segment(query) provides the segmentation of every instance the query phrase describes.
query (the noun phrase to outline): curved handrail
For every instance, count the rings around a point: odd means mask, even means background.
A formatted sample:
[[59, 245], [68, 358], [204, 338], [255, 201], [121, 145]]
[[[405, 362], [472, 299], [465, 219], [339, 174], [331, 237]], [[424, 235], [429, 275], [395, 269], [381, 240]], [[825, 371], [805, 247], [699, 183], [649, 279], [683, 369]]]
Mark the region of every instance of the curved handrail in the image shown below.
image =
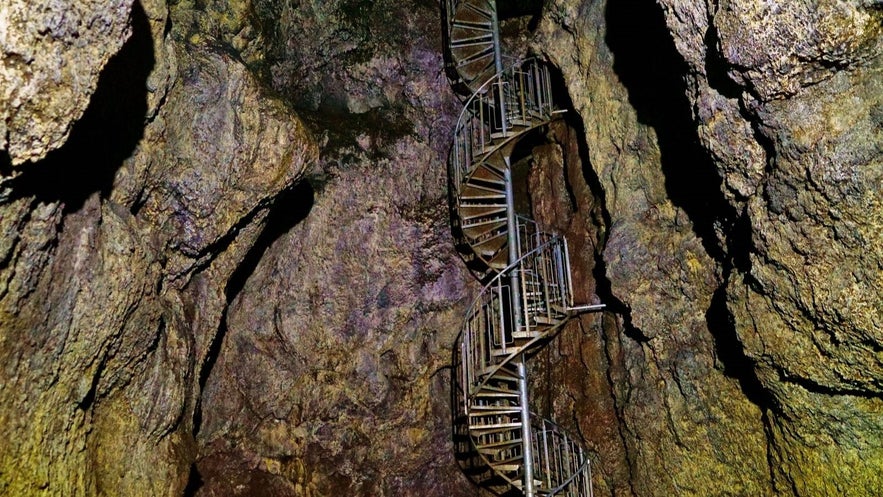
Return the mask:
[[[516, 356], [527, 350], [529, 346], [546, 337], [560, 325], [536, 330], [537, 336], [527, 341], [510, 354], [506, 352], [506, 342], [510, 340], [503, 334], [496, 336], [491, 335], [486, 337], [489, 341], [479, 339], [471, 341], [480, 345], [493, 343], [496, 338], [502, 346], [498, 348], [506, 355], [492, 365], [487, 364], [480, 368], [473, 367], [490, 357], [490, 347], [486, 350], [466, 349], [461, 360], [464, 365], [464, 374], [463, 383], [466, 395], [465, 400], [467, 405], [470, 398], [474, 396], [475, 392], [486, 384], [496, 371], [512, 360]], [[489, 282], [482, 289], [466, 313], [466, 327], [471, 322], [473, 317], [478, 316], [489, 298], [502, 296], [501, 288], [509, 288], [503, 283], [503, 279], [511, 277], [511, 272], [517, 269], [521, 269], [521, 276], [527, 276], [524, 271], [524, 262], [533, 256], [541, 254], [547, 249], [558, 249], [564, 242], [563, 237], [555, 235], [546, 234], [551, 239], [527, 253], [501, 271]], [[455, 341], [455, 345], [461, 342], [461, 351], [466, 344], [465, 340], [470, 339], [470, 335], [464, 333], [470, 330], [463, 328]], [[481, 374], [484, 378], [475, 389], [471, 389], [478, 375], [469, 373], [477, 369], [483, 370]], [[536, 316], [530, 315], [532, 308], [525, 305], [522, 310], [526, 318], [535, 318], [524, 322], [536, 321]], [[491, 294], [490, 289], [497, 289], [497, 295]], [[503, 318], [503, 311], [496, 317]], [[522, 297], [523, 303], [526, 303], [526, 297]], [[566, 311], [560, 317], [566, 317]], [[493, 323], [495, 320], [485, 323]]]
[[[493, 75], [480, 86], [465, 103], [454, 130], [453, 149], [450, 158], [455, 185], [459, 185], [474, 169], [473, 164], [477, 167], [476, 156], [488, 154], [508, 140], [498, 140], [502, 137], [510, 139], [516, 136], [509, 131], [522, 126], [522, 130], [547, 123], [555, 113], [548, 68], [535, 57], [518, 62]], [[505, 116], [490, 111], [505, 108]]]
[[[581, 482], [588, 490], [588, 495], [591, 496], [591, 488], [589, 484], [591, 467], [589, 458], [584, 455], [582, 447], [577, 443], [575, 438], [559, 425], [548, 419], [532, 414], [532, 420], [540, 420], [533, 423], [534, 463], [534, 467], [538, 469], [537, 479], [545, 482], [546, 495], [553, 496], [575, 482], [578, 477], [584, 476], [587, 481]], [[551, 433], [564, 438], [564, 442], [553, 445], [568, 447], [577, 457], [567, 461], [562, 461], [559, 453], [549, 450], [548, 434]], [[557, 468], [566, 469], [564, 480], [552, 480], [553, 475], [558, 476]], [[562, 468], [565, 464], [568, 468]], [[541, 444], [539, 438], [543, 439]], [[584, 495], [582, 492], [577, 495]]]

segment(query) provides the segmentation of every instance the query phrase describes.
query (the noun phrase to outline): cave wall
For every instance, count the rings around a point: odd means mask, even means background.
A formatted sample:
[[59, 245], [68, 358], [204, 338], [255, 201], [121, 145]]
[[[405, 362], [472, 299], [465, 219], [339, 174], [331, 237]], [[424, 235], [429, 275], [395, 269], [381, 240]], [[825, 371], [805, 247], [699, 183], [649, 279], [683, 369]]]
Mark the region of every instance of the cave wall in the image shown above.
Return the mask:
[[4, 28], [0, 59], [4, 74], [2, 175], [0, 207], [3, 238], [0, 247], [0, 356], [3, 366], [0, 381], [0, 495], [182, 495], [197, 451], [192, 428], [202, 368], [220, 326], [229, 280], [250, 251], [278, 194], [291, 188], [317, 154], [316, 144], [290, 109], [268, 93], [235, 54], [220, 44], [186, 39], [172, 27], [174, 15], [163, 2], [79, 2], [70, 9], [57, 2], [13, 2], [0, 9]]
[[304, 217], [267, 248], [228, 311], [223, 344], [206, 385], [198, 440], [202, 449], [197, 468], [201, 482], [194, 495], [370, 495], [374, 496], [435, 495], [466, 496], [479, 492], [461, 474], [451, 453], [448, 371], [450, 350], [475, 283], [452, 248], [449, 226], [445, 162], [457, 107], [442, 71], [441, 36], [437, 5], [425, 2], [309, 2], [259, 14], [282, 20], [264, 61], [265, 75], [279, 94], [290, 96], [320, 138], [321, 158], [307, 173], [310, 200], [300, 206]]
[[[0, 382], [0, 495], [365, 495], [482, 496], [458, 470], [451, 451], [448, 400], [449, 349], [476, 286], [449, 241], [445, 160], [458, 106], [444, 76], [438, 5], [433, 1], [209, 1], [29, 2], [11, 0], [0, 11]], [[596, 495], [875, 495], [881, 485], [881, 349], [881, 150], [883, 122], [880, 4], [869, 0], [797, 2], [774, 6], [752, 1], [549, 0], [535, 16], [505, 22], [504, 43], [512, 53], [540, 53], [560, 72], [559, 96], [570, 110], [537, 147], [526, 190], [535, 219], [569, 237], [579, 302], [607, 302], [609, 310], [572, 321], [531, 367], [538, 408], [583, 437], [591, 453]]]
[[[584, 179], [604, 208], [599, 222], [579, 222], [601, 230], [594, 284], [619, 315], [581, 327], [596, 330], [589, 338], [552, 352], [554, 360], [601, 364], [607, 372], [582, 378], [552, 377], [604, 399], [599, 383], [606, 380], [613, 395], [611, 402], [595, 401], [605, 416], [587, 415], [579, 426], [584, 433], [612, 434], [607, 421], [615, 419], [623, 449], [597, 451], [604, 482], [620, 495], [874, 495], [880, 489], [880, 308], [879, 191], [881, 168], [880, 84], [881, 12], [869, 2], [794, 2], [773, 7], [755, 2], [636, 2], [549, 2], [536, 44], [560, 69], [578, 115], [574, 128], [585, 137]], [[546, 159], [544, 169], [568, 172], [566, 144]], [[561, 412], [570, 412], [573, 394], [550, 391]], [[569, 227], [571, 238], [585, 228]]]

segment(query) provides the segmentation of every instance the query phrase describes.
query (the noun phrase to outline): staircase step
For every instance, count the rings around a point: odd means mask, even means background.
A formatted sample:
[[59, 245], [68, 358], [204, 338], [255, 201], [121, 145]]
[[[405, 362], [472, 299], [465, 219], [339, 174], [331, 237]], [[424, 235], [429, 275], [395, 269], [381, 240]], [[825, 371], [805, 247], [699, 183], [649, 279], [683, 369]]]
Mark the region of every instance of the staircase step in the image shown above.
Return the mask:
[[510, 394], [518, 395], [520, 393], [517, 390], [509, 389], [497, 386], [485, 384], [481, 389], [491, 392]]
[[[522, 378], [515, 373], [510, 373], [500, 370], [492, 377], [497, 380], [514, 381], [518, 381]], [[513, 349], [510, 346], [509, 349]], [[504, 354], [507, 355], [509, 354]]]
[[459, 208], [462, 221], [491, 216], [497, 214], [506, 214], [507, 209], [505, 205], [480, 205], [478, 206], [470, 205], [462, 206]]
[[478, 406], [474, 405], [469, 407], [469, 416], [475, 417], [492, 415], [513, 414], [517, 414], [521, 412], [521, 408], [517, 406], [516, 407], [508, 406], [503, 407], [501, 406]]
[[463, 68], [484, 58], [490, 58], [490, 63], [488, 66], [492, 65], [494, 53], [493, 45], [489, 45], [487, 48], [475, 51], [473, 53], [466, 55], [456, 63], [456, 68]]
[[501, 219], [498, 217], [492, 217], [480, 220], [469, 223], [463, 223], [460, 227], [464, 230], [470, 229], [482, 226], [493, 225], [497, 225], [501, 223], [505, 224], [507, 221], [505, 218]]
[[500, 193], [492, 194], [491, 192], [486, 194], [482, 194], [460, 195], [459, 200], [461, 203], [466, 202], [474, 202], [490, 200], [496, 200], [500, 199], [505, 200], [505, 193]]
[[[493, 19], [493, 7], [489, 5], [485, 2], [486, 10], [481, 8], [474, 2], [468, 2], [468, 1], [461, 4], [464, 8], [473, 14], [490, 21]], [[468, 15], [468, 13], [462, 10], [457, 12], [458, 14], [462, 13]]]
[[524, 440], [520, 438], [508, 440], [484, 444], [485, 443], [476, 443], [476, 448], [480, 451], [483, 449], [494, 449], [493, 452], [498, 452], [502, 449], [509, 447], [520, 446]]
[[490, 21], [477, 21], [457, 20], [452, 21], [452, 28], [454, 29], [458, 28], [463, 29], [484, 31], [493, 32], [493, 23]]
[[498, 399], [517, 399], [519, 396], [518, 392], [514, 393], [488, 392], [477, 392], [474, 396], [475, 398]]
[[478, 226], [470, 228], [464, 228], [463, 231], [464, 235], [469, 239], [477, 241], [484, 240], [486, 237], [495, 236], [502, 231], [504, 232], [506, 227], [506, 221], [497, 221], [496, 224], [491, 224], [483, 226]]
[[472, 47], [482, 47], [490, 45], [491, 49], [493, 48], [493, 36], [490, 34], [484, 34], [476, 36], [469, 36], [461, 38], [453, 39], [450, 44], [452, 49], [460, 49]]
[[481, 184], [469, 182], [465, 182], [461, 185], [460, 190], [461, 196], [466, 195], [472, 192], [467, 192], [467, 190], [473, 189], [477, 190], [481, 192], [485, 192], [497, 194], [503, 194], [503, 198], [505, 198], [504, 188], [498, 188], [498, 185], [494, 184]]
[[485, 163], [481, 163], [476, 167], [475, 167], [466, 183], [470, 183], [475, 180], [484, 181], [505, 186], [504, 178], [504, 174], [494, 167], [490, 167]]
[[522, 468], [522, 464], [498, 463], [491, 463], [495, 470], [499, 471], [510, 472], [519, 472]]
[[495, 255], [500, 249], [500, 245], [505, 245], [508, 235], [506, 231], [481, 240], [474, 240], [470, 246], [476, 252], [489, 257]]
[[530, 331], [519, 331], [513, 332], [513, 338], [517, 339], [526, 340], [531, 340], [540, 337], [545, 334], [545, 330], [534, 330]]
[[499, 423], [484, 425], [476, 425], [470, 424], [469, 427], [470, 431], [481, 432], [484, 434], [492, 433], [499, 433], [522, 427], [521, 422], [509, 422], [507, 423]]

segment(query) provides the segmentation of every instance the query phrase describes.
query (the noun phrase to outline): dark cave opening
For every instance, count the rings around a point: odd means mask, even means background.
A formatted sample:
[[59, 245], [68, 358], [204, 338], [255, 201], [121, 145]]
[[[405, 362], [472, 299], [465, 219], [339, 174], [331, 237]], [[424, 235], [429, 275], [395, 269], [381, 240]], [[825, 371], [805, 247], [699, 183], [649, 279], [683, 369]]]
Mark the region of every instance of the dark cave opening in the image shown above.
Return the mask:
[[[111, 189], [115, 174], [125, 160], [130, 157], [143, 136], [147, 111], [147, 79], [154, 66], [153, 41], [147, 16], [139, 1], [135, 1], [131, 13], [132, 34], [117, 54], [110, 59], [100, 75], [96, 89], [84, 114], [73, 126], [65, 144], [47, 155], [44, 159], [23, 169], [21, 175], [14, 179], [13, 189], [17, 198], [33, 196], [45, 203], [60, 201], [64, 203], [66, 212], [78, 211], [89, 196], [97, 192], [106, 197]], [[0, 158], [0, 174], [9, 169]]]

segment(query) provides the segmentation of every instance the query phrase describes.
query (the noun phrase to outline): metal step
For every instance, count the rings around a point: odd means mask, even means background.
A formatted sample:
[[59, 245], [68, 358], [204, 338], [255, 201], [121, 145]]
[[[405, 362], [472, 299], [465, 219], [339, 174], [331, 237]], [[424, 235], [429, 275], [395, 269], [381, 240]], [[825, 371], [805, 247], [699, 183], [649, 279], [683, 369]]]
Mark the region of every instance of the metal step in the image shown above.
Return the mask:
[[[478, 218], [482, 218], [498, 214], [506, 215], [506, 205], [461, 205], [459, 209], [461, 220], [464, 221], [470, 220]], [[467, 213], [463, 211], [469, 211]]]

